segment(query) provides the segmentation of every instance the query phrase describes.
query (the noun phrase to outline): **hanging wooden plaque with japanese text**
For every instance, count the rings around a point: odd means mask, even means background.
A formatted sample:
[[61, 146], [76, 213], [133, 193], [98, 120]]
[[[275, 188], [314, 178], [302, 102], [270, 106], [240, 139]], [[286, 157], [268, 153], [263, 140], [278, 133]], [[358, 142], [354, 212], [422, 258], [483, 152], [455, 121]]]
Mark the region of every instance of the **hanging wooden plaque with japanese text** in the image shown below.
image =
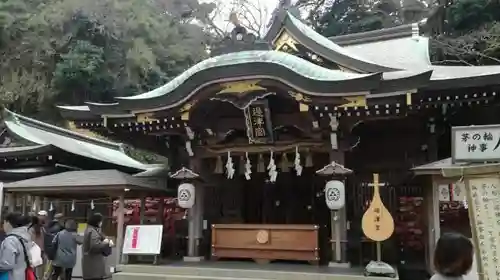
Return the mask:
[[250, 144], [266, 144], [274, 142], [272, 127], [271, 118], [269, 109], [268, 104], [266, 100], [262, 100], [254, 102], [245, 108], [244, 111], [246, 122], [247, 130], [247, 134]]
[[500, 125], [487, 125], [483, 126], [472, 126], [452, 127], [452, 158], [453, 162], [496, 162], [500, 161]]
[[475, 248], [475, 253], [477, 261], [477, 269], [480, 280], [495, 280], [500, 279], [500, 177], [491, 174], [491, 177], [476, 177], [466, 180], [467, 187], [466, 188], [470, 221]]

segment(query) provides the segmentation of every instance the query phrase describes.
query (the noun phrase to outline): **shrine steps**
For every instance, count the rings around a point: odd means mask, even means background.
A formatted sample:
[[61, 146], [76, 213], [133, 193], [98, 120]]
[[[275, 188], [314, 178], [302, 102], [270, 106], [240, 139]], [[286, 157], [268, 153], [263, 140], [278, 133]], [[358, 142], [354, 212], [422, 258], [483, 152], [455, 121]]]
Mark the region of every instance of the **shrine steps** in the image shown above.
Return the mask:
[[343, 269], [338, 269], [338, 272], [330, 270], [326, 272], [325, 268], [318, 268], [307, 265], [293, 265], [288, 269], [283, 269], [287, 266], [276, 267], [271, 264], [262, 266], [256, 265], [249, 269], [245, 267], [240, 268], [232, 264], [225, 267], [219, 264], [215, 267], [205, 264], [200, 264], [199, 266], [193, 265], [160, 265], [156, 266], [148, 265], [125, 265], [118, 268], [118, 272], [113, 275], [113, 280], [217, 280], [308, 280], [312, 279], [317, 280], [372, 280], [383, 279], [378, 277], [365, 277], [359, 270]]

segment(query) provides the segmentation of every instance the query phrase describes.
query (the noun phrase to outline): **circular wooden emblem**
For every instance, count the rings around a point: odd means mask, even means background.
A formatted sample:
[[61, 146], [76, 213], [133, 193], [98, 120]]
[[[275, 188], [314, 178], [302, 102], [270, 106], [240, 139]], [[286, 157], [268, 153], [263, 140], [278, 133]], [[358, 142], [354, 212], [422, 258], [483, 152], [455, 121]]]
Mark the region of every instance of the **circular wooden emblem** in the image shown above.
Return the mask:
[[259, 244], [264, 244], [268, 243], [269, 239], [269, 232], [265, 230], [261, 230], [257, 232], [256, 239]]

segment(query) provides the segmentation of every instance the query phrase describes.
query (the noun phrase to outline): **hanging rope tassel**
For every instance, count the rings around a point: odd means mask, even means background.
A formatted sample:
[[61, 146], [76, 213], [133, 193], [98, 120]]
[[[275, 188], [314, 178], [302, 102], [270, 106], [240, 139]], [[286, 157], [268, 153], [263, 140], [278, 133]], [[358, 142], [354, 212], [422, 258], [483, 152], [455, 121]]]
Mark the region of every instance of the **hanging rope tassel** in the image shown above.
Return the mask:
[[274, 158], [273, 152], [271, 150], [270, 159], [267, 169], [269, 170], [268, 174], [270, 178], [269, 180], [273, 183], [276, 182], [277, 176], [278, 174], [277, 169]]
[[296, 146], [295, 156], [294, 163], [294, 167], [297, 176], [301, 176], [303, 169], [303, 167], [301, 165], [301, 159], [299, 151], [298, 146]]
[[228, 158], [226, 163], [226, 167], [227, 177], [228, 179], [232, 179], [234, 176], [235, 171], [234, 166], [231, 155], [230, 151], [228, 151]]
[[251, 172], [252, 174], [251, 168], [252, 166], [250, 160], [248, 156], [248, 151], [245, 156], [246, 158], [245, 169], [245, 173], [244, 173], [246, 180], [250, 180], [251, 178]]

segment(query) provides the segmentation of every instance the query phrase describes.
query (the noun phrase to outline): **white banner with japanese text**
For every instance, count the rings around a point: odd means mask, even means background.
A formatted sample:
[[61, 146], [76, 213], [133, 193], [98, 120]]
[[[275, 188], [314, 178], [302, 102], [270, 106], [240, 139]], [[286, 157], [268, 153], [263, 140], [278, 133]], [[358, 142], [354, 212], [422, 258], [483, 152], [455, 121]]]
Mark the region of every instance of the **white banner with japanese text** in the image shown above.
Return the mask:
[[500, 161], [500, 125], [487, 125], [483, 126], [472, 126], [452, 127], [452, 156], [453, 162], [493, 162]]

